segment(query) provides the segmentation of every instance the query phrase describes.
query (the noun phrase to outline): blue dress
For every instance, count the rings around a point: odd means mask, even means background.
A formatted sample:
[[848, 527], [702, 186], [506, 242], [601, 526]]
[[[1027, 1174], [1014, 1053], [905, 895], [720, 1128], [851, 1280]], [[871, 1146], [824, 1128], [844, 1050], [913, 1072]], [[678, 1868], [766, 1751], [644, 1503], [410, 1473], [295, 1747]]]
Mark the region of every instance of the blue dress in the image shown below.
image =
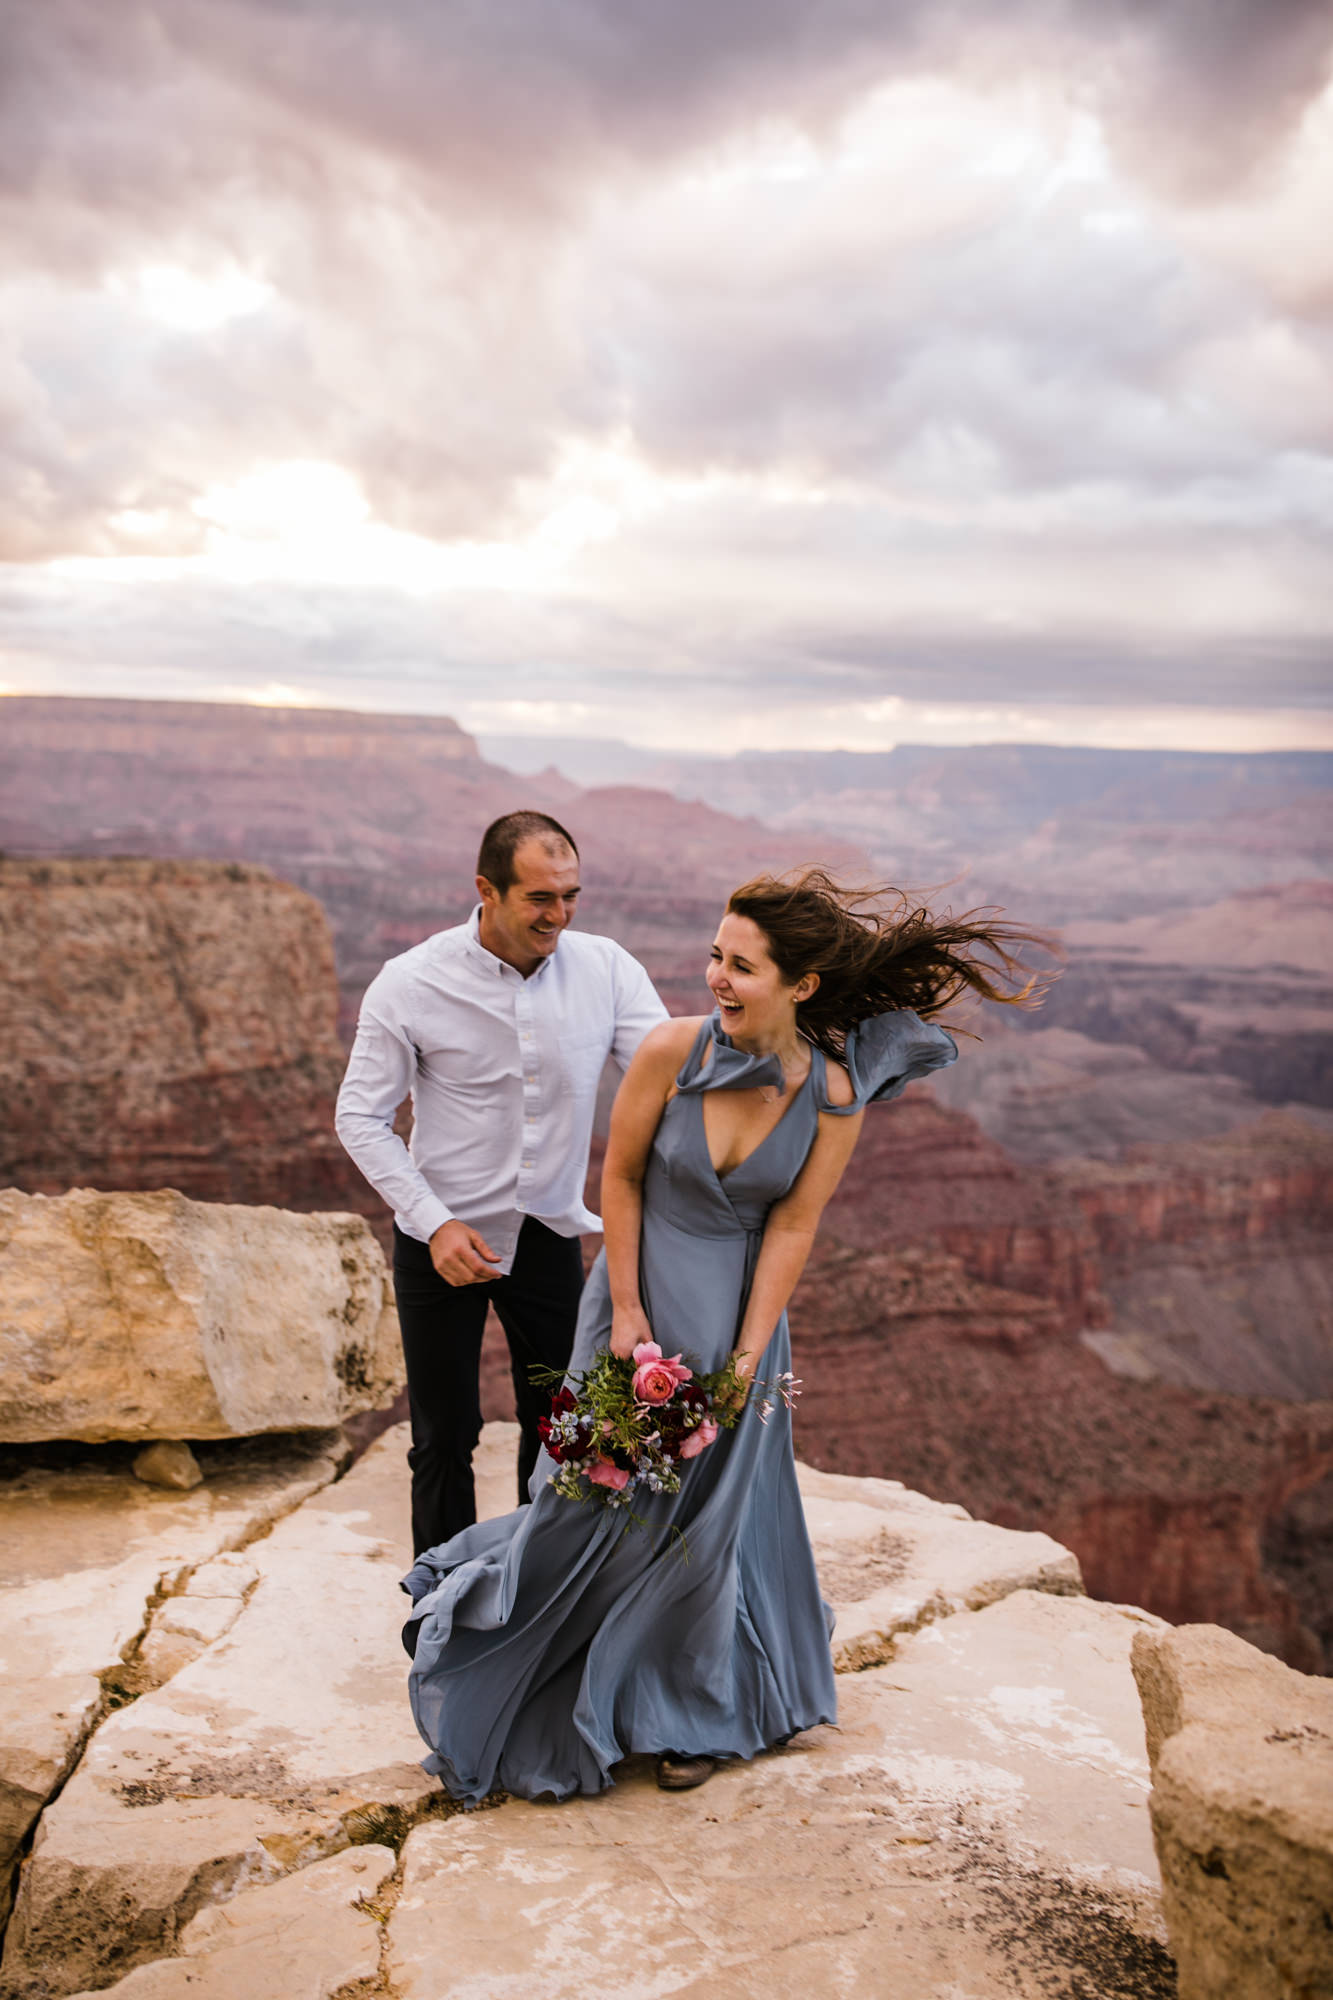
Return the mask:
[[[837, 1714], [829, 1641], [832, 1619], [821, 1599], [796, 1478], [790, 1413], [779, 1400], [765, 1424], [752, 1398], [737, 1426], [681, 1468], [680, 1492], [636, 1499], [641, 1528], [590, 1501], [579, 1505], [550, 1491], [551, 1460], [543, 1451], [533, 1476], [531, 1505], [471, 1527], [419, 1558], [405, 1583], [417, 1602], [405, 1638], [416, 1637], [409, 1692], [417, 1725], [431, 1752], [422, 1762], [456, 1798], [476, 1803], [496, 1787], [527, 1797], [596, 1793], [609, 1785], [612, 1766], [629, 1754], [667, 1751], [747, 1758]], [[847, 1040], [854, 1104], [837, 1108], [827, 1100], [824, 1057], [813, 1049], [809, 1074], [774, 1128], [739, 1166], [719, 1177], [709, 1158], [702, 1112], [704, 1092], [782, 1081], [779, 1063], [733, 1048], [716, 1015], [703, 1023], [655, 1134], [644, 1178], [640, 1262], [641, 1300], [661, 1348], [708, 1372], [723, 1366], [737, 1339], [769, 1209], [791, 1188], [816, 1137], [820, 1112], [843, 1115], [956, 1057], [947, 1033], [905, 1011], [868, 1021]], [[609, 1341], [612, 1313], [604, 1252], [585, 1286], [570, 1367], [580, 1372]], [[763, 1381], [792, 1366], [785, 1312], [759, 1365]]]

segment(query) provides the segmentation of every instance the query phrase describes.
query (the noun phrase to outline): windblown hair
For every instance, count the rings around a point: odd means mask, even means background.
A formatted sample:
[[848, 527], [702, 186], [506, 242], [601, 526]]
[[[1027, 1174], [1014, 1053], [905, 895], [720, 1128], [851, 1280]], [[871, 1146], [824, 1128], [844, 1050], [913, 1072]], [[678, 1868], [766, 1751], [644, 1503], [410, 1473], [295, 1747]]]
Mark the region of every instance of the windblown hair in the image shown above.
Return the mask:
[[503, 816], [492, 823], [483, 835], [476, 863], [476, 873], [488, 881], [503, 897], [516, 880], [514, 860], [517, 849], [526, 840], [535, 838], [552, 853], [567, 847], [578, 859], [578, 849], [571, 835], [553, 817], [535, 810], [519, 810]]
[[821, 868], [809, 867], [785, 876], [761, 875], [737, 889], [728, 900], [728, 911], [751, 919], [765, 935], [769, 951], [784, 980], [793, 984], [805, 974], [818, 973], [819, 987], [796, 1011], [800, 1032], [827, 1054], [840, 1057], [847, 1031], [863, 1019], [892, 1010], [912, 1009], [925, 1020], [938, 1015], [967, 992], [1004, 1005], [1037, 1005], [1056, 970], [1033, 970], [1020, 957], [1023, 946], [1035, 946], [1054, 956], [1056, 945], [1040, 933], [1003, 921], [1000, 911], [988, 909], [938, 915], [894, 889], [853, 889], [840, 885]]

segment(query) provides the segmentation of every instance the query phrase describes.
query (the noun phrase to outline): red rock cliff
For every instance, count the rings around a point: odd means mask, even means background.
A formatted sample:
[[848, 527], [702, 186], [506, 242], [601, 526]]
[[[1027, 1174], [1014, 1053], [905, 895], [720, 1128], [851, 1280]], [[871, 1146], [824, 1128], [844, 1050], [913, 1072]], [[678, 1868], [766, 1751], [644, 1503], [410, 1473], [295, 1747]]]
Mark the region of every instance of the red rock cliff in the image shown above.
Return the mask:
[[[1333, 1196], [1333, 1138], [1273, 1113], [1246, 1130], [1187, 1145], [1140, 1148], [1124, 1163], [1076, 1161], [1052, 1170], [1018, 1167], [963, 1114], [947, 1112], [918, 1090], [869, 1117], [850, 1171], [826, 1213], [825, 1233], [792, 1304], [793, 1338], [806, 1389], [795, 1420], [801, 1454], [828, 1469], [896, 1478], [1005, 1524], [1043, 1528], [1077, 1551], [1094, 1595], [1141, 1603], [1175, 1621], [1220, 1621], [1308, 1670], [1333, 1661], [1327, 1512], [1333, 1480], [1333, 1402], [1327, 1398], [1328, 1319], [1321, 1282]], [[1196, 1373], [1143, 1382], [1111, 1374], [1073, 1335], [1105, 1325], [1110, 1307], [1155, 1330], [1157, 1370], [1192, 1356]], [[1261, 1360], [1288, 1395], [1314, 1397], [1306, 1404], [1262, 1396], [1253, 1384]], [[1196, 1339], [1185, 1321], [1195, 1278], [1210, 1316]]]
[[1326, 1232], [1333, 1219], [1333, 1139], [1294, 1117], [1271, 1112], [1252, 1125], [1208, 1139], [1179, 1144], [1132, 1147], [1122, 1161], [1077, 1160], [1050, 1169], [1052, 1183], [1072, 1195], [1091, 1226], [1100, 1255], [1106, 1265], [1133, 1261], [1148, 1247], [1170, 1246], [1206, 1252], [1290, 1237], [1306, 1230]]
[[1076, 1199], [1044, 1171], [1019, 1165], [966, 1114], [944, 1108], [921, 1086], [912, 1086], [900, 1101], [868, 1111], [852, 1166], [826, 1212], [826, 1230], [841, 1241], [871, 1250], [930, 1248], [954, 1256], [968, 1276], [990, 1286], [1059, 1303], [1054, 1326], [1068, 1333], [1105, 1324], [1107, 1306], [1101, 1294], [1097, 1242]]
[[328, 924], [314, 899], [256, 867], [190, 862], [0, 861], [0, 944], [6, 971], [0, 990], [0, 1183], [49, 1194], [82, 1184], [111, 1190], [173, 1187], [198, 1197], [306, 1208], [366, 1207], [363, 1186], [332, 1135], [332, 1107], [344, 1059], [336, 1032], [337, 992]]
[[1142, 1604], [1171, 1620], [1221, 1622], [1307, 1671], [1320, 1671], [1331, 1638], [1322, 1539], [1310, 1533], [1296, 1553], [1311, 1587], [1298, 1592], [1268, 1546], [1302, 1494], [1315, 1493], [1333, 1472], [1333, 1402], [1293, 1405], [1120, 1379], [1069, 1336], [1046, 1337], [1017, 1294], [980, 1290], [924, 1259], [914, 1267], [900, 1252], [858, 1256], [827, 1243], [816, 1253], [791, 1305], [795, 1367], [805, 1383], [794, 1421], [799, 1455], [830, 1471], [892, 1478], [1005, 1525], [1045, 1529], [1077, 1552], [1093, 1596]]

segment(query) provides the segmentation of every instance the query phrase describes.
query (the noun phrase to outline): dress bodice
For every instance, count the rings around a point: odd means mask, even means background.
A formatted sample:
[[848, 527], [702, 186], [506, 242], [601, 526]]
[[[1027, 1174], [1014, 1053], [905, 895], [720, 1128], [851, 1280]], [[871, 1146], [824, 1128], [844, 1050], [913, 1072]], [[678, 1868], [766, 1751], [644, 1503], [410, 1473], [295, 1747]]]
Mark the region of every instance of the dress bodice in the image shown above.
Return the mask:
[[853, 1088], [852, 1103], [837, 1106], [829, 1099], [825, 1055], [812, 1045], [809, 1071], [779, 1120], [744, 1160], [721, 1176], [710, 1159], [703, 1118], [703, 1096], [709, 1091], [785, 1085], [778, 1057], [758, 1056], [737, 1048], [723, 1030], [718, 1011], [702, 1022], [658, 1127], [645, 1176], [645, 1197], [677, 1228], [709, 1236], [760, 1232], [769, 1210], [792, 1186], [816, 1137], [820, 1113], [843, 1115], [896, 1095], [914, 1077], [956, 1059], [953, 1037], [907, 1010], [869, 1020], [847, 1035], [846, 1060]]

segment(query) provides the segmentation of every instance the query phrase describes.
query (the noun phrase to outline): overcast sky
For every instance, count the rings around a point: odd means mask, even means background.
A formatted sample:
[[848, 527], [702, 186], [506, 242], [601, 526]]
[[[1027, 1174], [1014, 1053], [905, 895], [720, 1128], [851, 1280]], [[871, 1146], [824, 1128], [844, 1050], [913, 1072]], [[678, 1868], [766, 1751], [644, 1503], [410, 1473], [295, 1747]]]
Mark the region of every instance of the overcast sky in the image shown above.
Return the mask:
[[240, 699], [452, 713], [470, 728], [718, 748], [1031, 739], [1221, 748], [1331, 743], [1329, 530], [1333, 522], [1333, 0], [275, 0], [0, 0], [0, 687], [13, 691]]

